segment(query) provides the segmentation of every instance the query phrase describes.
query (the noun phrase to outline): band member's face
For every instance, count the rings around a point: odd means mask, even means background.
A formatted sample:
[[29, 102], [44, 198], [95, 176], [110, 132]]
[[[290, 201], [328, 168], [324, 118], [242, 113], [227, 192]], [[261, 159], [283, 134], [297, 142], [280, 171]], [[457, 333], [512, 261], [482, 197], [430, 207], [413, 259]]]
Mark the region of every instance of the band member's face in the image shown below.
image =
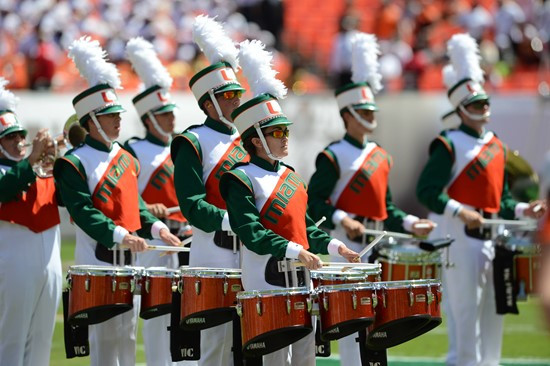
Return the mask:
[[114, 140], [118, 138], [120, 133], [121, 121], [120, 113], [112, 113], [110, 114], [101, 115], [97, 116], [98, 122], [100, 123], [101, 127], [105, 133], [110, 139]]
[[[170, 112], [166, 112], [161, 114], [155, 114], [155, 116], [154, 116], [158, 123], [161, 129], [166, 133], [173, 133], [175, 126], [175, 116], [174, 114], [171, 110]], [[149, 131], [152, 131], [153, 127], [154, 126], [149, 126]]]
[[466, 114], [462, 113], [463, 120], [465, 124], [471, 127], [474, 127], [488, 123], [490, 118], [489, 114], [490, 110], [490, 106], [489, 101], [485, 100], [481, 100], [473, 103], [468, 104], [465, 108], [470, 114], [481, 117], [478, 119], [473, 119], [467, 116]]
[[240, 99], [243, 93], [239, 91], [228, 91], [224, 92], [215, 94], [216, 99], [219, 105], [223, 115], [227, 120], [232, 121], [231, 114], [240, 104]]
[[[359, 134], [365, 134], [372, 133], [373, 129], [368, 128], [362, 124], [348, 112], [347, 114], [349, 117], [347, 123], [348, 128], [349, 132], [355, 132]], [[376, 121], [375, 116], [375, 111], [363, 109], [356, 109], [355, 112], [364, 120], [370, 123], [374, 123]]]
[[284, 157], [288, 156], [288, 143], [290, 131], [286, 126], [280, 125], [282, 126], [271, 126], [266, 128], [262, 130], [269, 148], [272, 154], [278, 157]]
[[[23, 158], [26, 153], [26, 147], [18, 147], [18, 143], [25, 143], [25, 138], [23, 133], [19, 132], [15, 132], [7, 135], [0, 139], [0, 144], [5, 151], [11, 156], [15, 158]], [[6, 157], [0, 151], [0, 156], [4, 158], [8, 158]]]

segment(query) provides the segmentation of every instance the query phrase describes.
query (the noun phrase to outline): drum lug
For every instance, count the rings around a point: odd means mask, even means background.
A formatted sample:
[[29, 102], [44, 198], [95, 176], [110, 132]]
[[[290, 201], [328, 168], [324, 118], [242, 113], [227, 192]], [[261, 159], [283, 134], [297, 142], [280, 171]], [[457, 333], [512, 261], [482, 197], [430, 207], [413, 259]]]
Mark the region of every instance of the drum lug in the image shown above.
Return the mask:
[[326, 312], [327, 310], [328, 312], [329, 307], [328, 298], [327, 296], [323, 296], [323, 306]]
[[311, 313], [312, 311], [313, 306], [311, 297], [309, 297], [306, 299], [307, 309], [308, 313]]
[[145, 281], [145, 292], [148, 293], [149, 293], [150, 285], [150, 281], [148, 277]]
[[115, 277], [113, 277], [112, 282], [112, 292], [115, 292], [116, 290], [117, 285], [117, 281]]
[[66, 281], [66, 288], [69, 290], [71, 290], [72, 286], [72, 278], [68, 275], [67, 274]]
[[91, 281], [90, 279], [90, 275], [88, 272], [87, 276], [88, 276], [85, 281], [85, 291], [88, 292], [90, 291], [90, 285]]
[[429, 306], [435, 299], [435, 296], [431, 290], [430, 286], [429, 288], [428, 286], [427, 295], [427, 302]]
[[291, 301], [289, 297], [287, 297], [286, 302], [286, 306], [287, 314], [289, 314], [290, 316], [291, 310]]
[[372, 307], [375, 308], [377, 307], [378, 303], [378, 298], [375, 291], [374, 293], [373, 291], [372, 298]]
[[382, 293], [382, 297], [383, 307], [385, 308], [387, 307], [386, 300], [386, 292], [384, 289]]
[[352, 295], [352, 302], [353, 310], [356, 310], [357, 308], [357, 297], [356, 290], [354, 287]]
[[135, 277], [130, 280], [130, 292], [133, 293], [135, 292], [136, 288], [136, 282]]
[[200, 280], [197, 280], [195, 283], [195, 291], [197, 295], [199, 295], [201, 290], [201, 284]]
[[177, 286], [177, 290], [180, 294], [183, 293], [183, 281], [181, 278], [178, 282]]
[[414, 295], [412, 289], [411, 285], [410, 287], [409, 285], [409, 292], [408, 290], [409, 296], [409, 305], [411, 308], [414, 304]]
[[238, 303], [236, 306], [236, 311], [238, 316], [241, 317], [242, 317], [242, 307], [241, 303]]
[[173, 293], [174, 292], [178, 291], [178, 286], [179, 280], [177, 284], [175, 279], [172, 279], [171, 285], [171, 289]]
[[226, 295], [227, 295], [229, 284], [227, 280], [227, 276], [225, 279], [224, 277], [223, 290], [223, 294]]
[[260, 317], [262, 314], [262, 303], [260, 298], [258, 297], [257, 296], [256, 309], [257, 313]]

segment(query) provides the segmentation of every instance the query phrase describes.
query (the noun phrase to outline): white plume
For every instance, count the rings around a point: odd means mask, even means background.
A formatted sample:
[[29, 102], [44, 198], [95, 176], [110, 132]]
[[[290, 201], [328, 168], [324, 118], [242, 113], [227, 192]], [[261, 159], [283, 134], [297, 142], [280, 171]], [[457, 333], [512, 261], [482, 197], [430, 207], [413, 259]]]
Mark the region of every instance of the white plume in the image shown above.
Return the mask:
[[380, 74], [379, 67], [378, 56], [381, 54], [379, 46], [375, 35], [362, 33], [357, 33], [352, 40], [352, 81], [355, 83], [368, 82], [370, 87], [375, 94], [382, 89], [382, 83], [381, 85], [382, 75]]
[[284, 98], [287, 93], [287, 89], [282, 81], [276, 78], [277, 72], [272, 68], [273, 64], [273, 57], [272, 53], [265, 50], [265, 46], [260, 40], [244, 40], [240, 45], [239, 57], [244, 75], [247, 79], [253, 94], [255, 96], [265, 93], [269, 93], [278, 99]]
[[228, 62], [235, 72], [239, 69], [238, 52], [234, 43], [226, 34], [220, 23], [205, 15], [200, 15], [195, 18], [192, 29], [194, 43], [197, 43], [201, 50], [206, 56], [211, 64], [212, 64], [222, 61]]
[[19, 101], [19, 98], [15, 96], [12, 92], [6, 89], [5, 88], [9, 81], [0, 76], [0, 110], [10, 110], [14, 112], [16, 108]]
[[458, 81], [456, 73], [452, 65], [448, 64], [443, 67], [442, 71], [443, 81], [447, 88], [449, 89], [455, 85]]
[[141, 37], [137, 37], [129, 40], [126, 46], [126, 54], [136, 72], [145, 85], [146, 90], [151, 87], [157, 85], [165, 89], [169, 89], [174, 81], [159, 59], [152, 44]]
[[70, 46], [68, 55], [73, 61], [80, 73], [88, 82], [91, 87], [101, 84], [107, 84], [116, 89], [122, 89], [119, 73], [115, 65], [106, 61], [107, 54], [101, 47], [98, 40], [93, 40], [88, 36], [84, 36], [79, 39], [72, 42]]
[[475, 40], [469, 35], [469, 34], [466, 33], [462, 34], [456, 34], [451, 37], [447, 44], [447, 51], [456, 74], [456, 80], [457, 82], [466, 78], [469, 78], [479, 83], [483, 83], [484, 79], [484, 73], [480, 66], [480, 61], [481, 59], [478, 46]]

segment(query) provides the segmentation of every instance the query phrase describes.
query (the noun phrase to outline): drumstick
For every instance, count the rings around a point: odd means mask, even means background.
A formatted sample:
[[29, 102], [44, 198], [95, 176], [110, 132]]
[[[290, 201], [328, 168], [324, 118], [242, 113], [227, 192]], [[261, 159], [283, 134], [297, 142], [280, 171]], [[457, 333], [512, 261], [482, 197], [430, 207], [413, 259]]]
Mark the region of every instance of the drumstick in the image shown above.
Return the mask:
[[365, 247], [359, 254], [359, 258], [361, 258], [363, 256], [377, 244], [386, 234], [386, 232], [385, 231], [380, 234]]
[[171, 207], [167, 208], [168, 215], [169, 214], [175, 213], [177, 212], [181, 212], [181, 210], [179, 206], [173, 206], [175, 207]]
[[379, 235], [384, 234], [384, 235], [398, 238], [409, 239], [413, 239], [414, 237], [413, 235], [389, 231], [385, 231], [370, 229], [364, 229], [363, 232], [364, 234]]
[[486, 226], [495, 225], [517, 226], [528, 226], [533, 225], [533, 222], [524, 220], [515, 220], [495, 219], [482, 219], [482, 225]]
[[169, 252], [189, 252], [191, 248], [186, 247], [174, 246], [168, 246], [152, 245], [148, 245], [148, 250], [162, 251]]
[[[379, 264], [367, 263], [357, 263], [335, 262], [324, 262], [320, 265], [323, 267], [327, 267], [346, 268], [350, 267], [353, 268], [379, 268]], [[292, 266], [297, 267], [305, 267], [305, 264], [301, 262], [294, 262], [293, 261]]]
[[418, 229], [429, 229], [431, 227], [436, 228], [438, 224], [434, 223], [431, 224], [423, 222], [421, 223], [419, 223], [413, 224], [414, 227]]
[[533, 211], [535, 213], [536, 213], [542, 209], [542, 205], [540, 204], [538, 204], [534, 206]]
[[326, 221], [326, 217], [324, 215], [320, 220], [315, 223], [315, 226], [318, 227], [325, 221]]

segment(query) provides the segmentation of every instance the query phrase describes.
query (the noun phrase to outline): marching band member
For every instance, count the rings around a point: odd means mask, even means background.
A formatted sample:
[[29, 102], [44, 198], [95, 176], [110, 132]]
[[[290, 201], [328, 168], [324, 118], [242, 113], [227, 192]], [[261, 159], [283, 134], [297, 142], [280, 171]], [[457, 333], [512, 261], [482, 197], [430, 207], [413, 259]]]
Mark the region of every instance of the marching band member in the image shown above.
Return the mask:
[[[115, 141], [120, 131], [120, 113], [125, 111], [118, 101], [115, 89], [120, 87], [119, 76], [115, 66], [105, 61], [105, 53], [97, 41], [93, 41], [88, 37], [83, 37], [70, 45], [69, 53], [83, 77], [87, 79], [91, 87], [78, 95], [72, 101], [80, 123], [88, 132], [84, 142], [56, 161], [54, 168], [54, 174], [61, 197], [77, 227], [76, 234], [75, 263], [106, 266], [113, 263], [114, 251], [108, 250], [117, 244], [129, 248], [132, 253], [147, 250], [146, 240], [134, 234], [150, 238], [159, 239], [170, 245], [180, 245], [179, 239], [171, 234], [167, 226], [148, 212], [138, 190], [139, 162]], [[91, 365], [135, 365], [136, 305], [133, 310], [114, 317], [102, 323], [89, 326]], [[131, 254], [127, 250], [117, 262], [131, 264]]]
[[[181, 212], [168, 213], [168, 208], [177, 207], [178, 203], [175, 191], [173, 175], [174, 168], [170, 154], [170, 144], [175, 124], [174, 111], [176, 107], [169, 92], [172, 82], [172, 78], [159, 59], [151, 43], [139, 37], [131, 39], [126, 45], [126, 53], [133, 67], [145, 85], [145, 90], [133, 98], [134, 105], [146, 129], [146, 137], [142, 139], [133, 138], [127, 141], [124, 146], [139, 162], [141, 167], [138, 179], [138, 190], [148, 209], [151, 213], [165, 222], [173, 233], [179, 236], [180, 230], [185, 228], [187, 222]], [[153, 318], [144, 320], [143, 335], [147, 365], [172, 365], [170, 350], [170, 333], [166, 330], [170, 324], [170, 313]], [[176, 268], [189, 262], [179, 263], [177, 254], [161, 256], [153, 251], [137, 253], [137, 265], [145, 267], [157, 267]], [[152, 240], [150, 244], [163, 245], [157, 240]]]
[[62, 287], [60, 249], [60, 221], [53, 177], [39, 178], [33, 170], [33, 165], [37, 164], [44, 154], [50, 153], [53, 145], [46, 129], [40, 130], [33, 141], [31, 154], [26, 158], [25, 138], [28, 131], [21, 126], [15, 112], [18, 99], [9, 91], [5, 89], [7, 81], [0, 77], [0, 365], [23, 366], [48, 365], [55, 322], [55, 317]]
[[[392, 166], [391, 156], [373, 141], [369, 141], [367, 136], [373, 132], [378, 125], [374, 114], [378, 109], [373, 95], [382, 88], [378, 62], [379, 47], [374, 35], [358, 33], [352, 41], [352, 82], [336, 90], [336, 99], [346, 131], [344, 138], [329, 145], [316, 159], [316, 170], [311, 178], [308, 190], [309, 213], [315, 221], [324, 216], [329, 219], [322, 224], [331, 230], [331, 235], [345, 243], [351, 249], [360, 252], [365, 246], [363, 232], [368, 225], [373, 229], [403, 232], [407, 231], [419, 236], [427, 235], [433, 228], [433, 222], [406, 213], [396, 207], [392, 200], [388, 180], [389, 172]], [[340, 361], [341, 365], [360, 365], [359, 347], [355, 340], [356, 334], [339, 339]], [[330, 258], [334, 261], [342, 260], [337, 258]], [[423, 228], [417, 224], [425, 224]], [[369, 258], [365, 255], [364, 262]]]
[[[219, 192], [219, 180], [222, 174], [236, 163], [248, 160], [247, 156], [241, 145], [240, 137], [231, 120], [231, 114], [240, 103], [240, 98], [244, 90], [237, 80], [234, 72], [238, 69], [237, 50], [219, 23], [206, 16], [198, 16], [193, 26], [193, 36], [195, 41], [207, 56], [211, 65], [200, 71], [191, 78], [190, 87], [200, 107], [208, 117], [203, 124], [192, 126], [172, 140], [171, 153], [175, 168], [174, 175], [177, 196], [181, 210], [192, 226], [193, 238], [189, 261], [190, 266], [221, 268], [240, 268], [237, 242], [231, 232], [225, 204]], [[231, 365], [233, 361], [231, 354], [232, 340], [232, 323], [224, 324], [201, 331], [201, 358], [198, 365]]]
[[[241, 43], [239, 56], [245, 74], [256, 96], [236, 109], [231, 115], [243, 139], [245, 148], [251, 157], [250, 163], [239, 163], [221, 177], [220, 189], [227, 204], [231, 227], [242, 241], [242, 281], [245, 291], [277, 289], [286, 286], [279, 273], [275, 270], [271, 273], [268, 268], [274, 269], [269, 263], [287, 258], [298, 259], [309, 269], [321, 268], [321, 260], [315, 253], [338, 255], [350, 261], [358, 261], [358, 255], [337, 239], [333, 239], [315, 226], [315, 222], [306, 214], [307, 200], [306, 185], [302, 178], [280, 160], [288, 155], [288, 126], [292, 124], [282, 112], [277, 99], [286, 96], [286, 89], [283, 83], [275, 78], [275, 73], [271, 68], [272, 56], [259, 41], [246, 41]], [[304, 338], [281, 350], [263, 356], [264, 365], [315, 365], [314, 331]], [[278, 200], [279, 191], [284, 192], [285, 201]]]
[[448, 88], [448, 97], [461, 121], [457, 129], [444, 131], [430, 144], [430, 156], [417, 184], [417, 195], [420, 201], [434, 213], [430, 216], [439, 224], [434, 233], [439, 236], [448, 234], [457, 240], [449, 249], [454, 266], [442, 268], [444, 296], [444, 308], [447, 314], [449, 334], [449, 351], [446, 364], [463, 366], [478, 365], [498, 365], [501, 353], [503, 316], [496, 314], [495, 290], [493, 284], [493, 259], [495, 254], [490, 227], [483, 226], [483, 219], [498, 215], [506, 219], [521, 217], [537, 218], [544, 214], [546, 207], [543, 202], [519, 203], [512, 199], [505, 178], [505, 165], [507, 149], [494, 133], [485, 129], [490, 117], [489, 97], [482, 87], [483, 73], [479, 65], [479, 51], [474, 39], [466, 34], [456, 34], [448, 43], [448, 51], [452, 64], [444, 68], [444, 81]]

